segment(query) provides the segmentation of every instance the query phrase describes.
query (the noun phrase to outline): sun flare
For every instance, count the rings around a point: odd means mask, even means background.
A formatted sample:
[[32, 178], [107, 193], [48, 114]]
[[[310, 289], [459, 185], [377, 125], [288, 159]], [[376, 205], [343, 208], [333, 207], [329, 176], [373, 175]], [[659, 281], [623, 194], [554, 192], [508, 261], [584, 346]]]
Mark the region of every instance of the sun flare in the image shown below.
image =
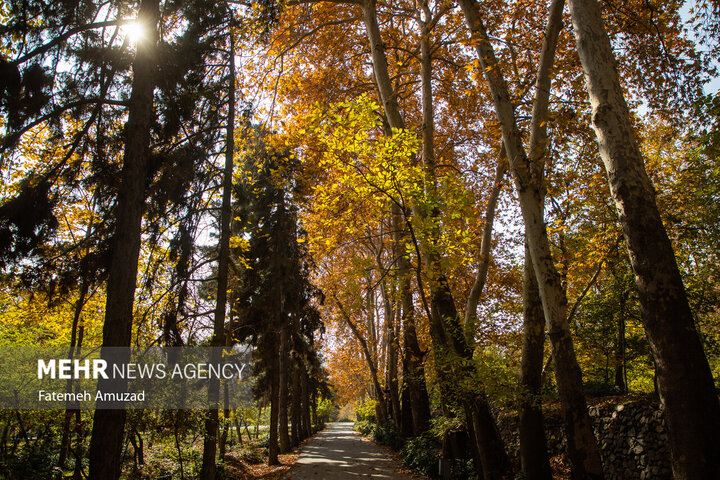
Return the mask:
[[123, 26], [122, 30], [127, 37], [131, 43], [136, 43], [142, 39], [144, 35], [144, 30], [141, 24], [137, 22], [132, 22]]

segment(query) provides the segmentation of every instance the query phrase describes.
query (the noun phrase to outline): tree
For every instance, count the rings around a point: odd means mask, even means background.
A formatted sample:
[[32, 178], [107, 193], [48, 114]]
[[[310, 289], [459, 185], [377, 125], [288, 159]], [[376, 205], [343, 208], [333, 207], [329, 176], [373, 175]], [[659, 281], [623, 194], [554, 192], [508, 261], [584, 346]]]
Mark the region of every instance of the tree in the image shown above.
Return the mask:
[[526, 231], [526, 236], [539, 289], [552, 348], [555, 373], [562, 404], [569, 452], [575, 475], [579, 478], [602, 478], [602, 466], [599, 451], [588, 412], [582, 386], [582, 376], [577, 361], [567, 319], [567, 299], [551, 255], [542, 207], [542, 196], [537, 180], [537, 167], [527, 156], [515, 117], [514, 107], [483, 22], [477, 3], [472, 0], [463, 0], [461, 4], [476, 47], [478, 57], [493, 98], [493, 102], [502, 131], [503, 140], [515, 181]]
[[[140, 235], [150, 138], [150, 127], [154, 105], [153, 96], [155, 85], [157, 26], [159, 15], [159, 0], [143, 0], [137, 15], [147, 32], [146, 42], [139, 43], [133, 67], [134, 77], [127, 125], [122, 177], [117, 206], [117, 224], [113, 242], [113, 260], [110, 266], [107, 291], [106, 316], [103, 331], [103, 347], [130, 346], [138, 260], [140, 248]], [[120, 463], [126, 412], [122, 410], [97, 409], [93, 419], [93, 433], [89, 451], [90, 463], [90, 479], [119, 479], [121, 467]], [[98, 382], [98, 389], [122, 391], [126, 389], [126, 380], [115, 383], [103, 379]]]
[[[219, 347], [225, 346], [226, 342], [225, 336], [228, 282], [230, 259], [230, 248], [232, 208], [233, 172], [235, 149], [235, 94], [236, 90], [235, 63], [235, 46], [234, 33], [231, 29], [228, 36], [229, 47], [228, 52], [228, 99], [225, 148], [225, 163], [223, 171], [222, 190], [222, 200], [220, 212], [220, 233], [218, 244], [217, 291], [211, 345], [213, 346], [211, 362], [218, 362], [220, 355]], [[220, 379], [211, 380], [208, 390], [209, 409], [205, 423], [205, 432], [202, 469], [199, 478], [206, 480], [211, 480], [215, 478], [216, 451], [219, 424], [218, 420]], [[228, 24], [232, 30], [233, 24], [232, 19]]]
[[711, 372], [699, 338], [672, 247], [658, 210], [652, 185], [645, 171], [643, 158], [639, 149], [617, 74], [612, 50], [597, 3], [592, 0], [569, 0], [579, 55], [583, 66], [588, 93], [593, 107], [592, 124], [597, 136], [610, 187], [619, 215], [638, 289], [646, 332], [655, 358], [660, 395], [665, 407], [672, 455], [674, 475], [678, 478], [709, 478], [720, 475], [720, 408]]
[[[297, 159], [279, 145], [269, 132], [257, 127], [244, 153], [243, 171], [245, 175], [244, 183], [236, 189], [240, 209], [236, 234], [240, 238], [247, 238], [247, 248], [235, 250], [248, 267], [238, 278], [237, 290], [233, 293], [239, 321], [231, 329], [234, 338], [239, 341], [249, 340], [256, 349], [254, 373], [260, 377], [255, 389], [256, 395], [266, 395], [270, 403], [269, 446], [268, 465], [278, 464], [278, 454], [289, 449], [287, 415], [289, 400], [293, 348], [303, 361], [297, 364], [301, 379], [300, 392], [294, 389], [293, 394], [300, 397], [301, 423], [304, 423], [302, 437], [309, 436], [312, 427], [308, 418], [313, 404], [311, 400], [320, 384], [313, 385], [318, 373], [312, 371], [316, 355], [313, 335], [323, 327], [311, 303], [320, 294], [309, 281], [309, 263], [296, 211], [292, 196], [301, 190], [300, 179], [296, 177]], [[285, 436], [281, 450], [279, 436]]]

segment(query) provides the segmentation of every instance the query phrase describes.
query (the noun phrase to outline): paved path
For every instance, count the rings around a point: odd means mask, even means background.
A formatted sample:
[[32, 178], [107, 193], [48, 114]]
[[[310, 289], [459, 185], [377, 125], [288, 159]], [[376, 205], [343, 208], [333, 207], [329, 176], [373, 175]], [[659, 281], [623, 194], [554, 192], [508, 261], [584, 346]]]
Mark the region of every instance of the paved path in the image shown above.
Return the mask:
[[304, 446], [297, 461], [284, 478], [295, 480], [349, 480], [361, 478], [410, 480], [414, 477], [396, 472], [396, 466], [382, 449], [372, 442], [361, 437], [357, 432], [353, 431], [351, 423], [329, 423], [326, 428]]

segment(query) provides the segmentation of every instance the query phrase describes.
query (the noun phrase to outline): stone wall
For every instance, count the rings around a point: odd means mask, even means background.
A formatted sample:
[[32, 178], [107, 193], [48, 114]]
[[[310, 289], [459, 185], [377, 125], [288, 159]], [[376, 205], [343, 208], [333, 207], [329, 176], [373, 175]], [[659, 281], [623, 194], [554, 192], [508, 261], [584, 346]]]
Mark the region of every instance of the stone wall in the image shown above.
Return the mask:
[[[595, 432], [602, 454], [605, 476], [606, 480], [668, 480], [672, 478], [665, 426], [661, 411], [656, 403], [643, 399], [624, 402], [620, 404], [608, 402], [589, 407], [589, 411], [594, 422]], [[558, 411], [546, 413], [545, 423], [548, 446], [551, 457], [564, 456], [566, 448], [561, 417]], [[500, 430], [511, 456], [519, 462], [517, 423], [517, 416], [506, 415], [499, 419]]]

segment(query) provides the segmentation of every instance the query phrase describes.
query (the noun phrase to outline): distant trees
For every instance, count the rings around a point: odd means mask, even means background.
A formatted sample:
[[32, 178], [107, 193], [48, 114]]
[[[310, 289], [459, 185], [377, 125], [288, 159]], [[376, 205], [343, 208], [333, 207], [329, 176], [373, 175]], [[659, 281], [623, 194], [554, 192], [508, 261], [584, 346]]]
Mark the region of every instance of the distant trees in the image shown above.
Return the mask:
[[[299, 222], [295, 195], [302, 195], [302, 177], [298, 177], [298, 161], [290, 152], [275, 143], [273, 136], [257, 126], [247, 139], [242, 161], [243, 181], [236, 185], [237, 208], [233, 231], [235, 264], [232, 297], [234, 314], [228, 330], [233, 341], [248, 342], [256, 348], [254, 371], [259, 378], [255, 391], [257, 396], [266, 398], [270, 406], [269, 443], [269, 465], [278, 464], [278, 453], [284, 453], [314, 432], [311, 414], [320, 395], [326, 396], [327, 392], [315, 345], [316, 336], [322, 331], [323, 325], [316, 307], [322, 295], [310, 282], [311, 261], [307, 252], [306, 237]], [[288, 423], [292, 420], [292, 443]]]
[[[587, 120], [594, 118], [583, 100], [584, 91], [570, 36], [561, 29], [564, 2], [553, 2], [544, 41], [541, 34], [526, 36], [520, 23], [545, 13], [548, 5], [538, 1], [531, 15], [525, 5], [479, 5], [474, 2], [460, 2], [478, 57], [473, 61], [445, 46], [458, 35], [457, 14], [442, 4], [423, 3], [403, 8], [371, 2], [348, 2], [344, 5], [315, 4], [312, 12], [293, 6], [285, 28], [278, 30], [276, 40], [287, 47], [271, 52], [284, 62], [312, 61], [316, 68], [302, 81], [277, 79], [296, 118], [295, 128], [312, 128], [318, 117], [306, 112], [321, 109], [324, 121], [336, 125], [336, 133], [307, 139], [291, 135], [309, 158], [319, 158], [319, 166], [338, 170], [320, 175], [324, 182], [338, 182], [339, 187], [318, 187], [307, 217], [319, 235], [314, 252], [359, 282], [372, 283], [376, 275], [402, 283], [410, 270], [414, 298], [400, 309], [402, 295], [394, 296], [395, 311], [417, 310], [425, 336], [422, 347], [428, 350], [441, 406], [450, 386], [443, 384], [443, 332], [449, 349], [462, 358], [462, 349], [450, 348], [456, 338], [457, 298], [466, 294], [473, 271], [452, 263], [452, 248], [436, 240], [452, 236], [457, 226], [452, 219], [463, 216], [452, 210], [442, 183], [453, 175], [434, 165], [433, 154], [440, 151], [441, 162], [469, 174], [467, 157], [476, 144], [495, 153], [500, 133], [514, 177], [528, 240], [526, 287], [526, 358], [521, 375], [528, 393], [523, 406], [531, 419], [543, 371], [543, 328], [530, 321], [541, 319], [537, 296], [543, 297], [544, 316], [553, 349], [554, 369], [565, 417], [570, 457], [578, 478], [601, 478], [602, 467], [583, 392], [583, 352], [578, 360], [572, 334], [587, 295], [592, 295], [607, 266], [618, 219], [602, 210], [606, 206], [587, 192], [610, 193], [583, 170], [573, 171], [570, 166], [595, 154]], [[702, 82], [697, 56], [677, 28], [675, 7], [663, 27], [651, 32], [641, 23], [654, 15], [652, 6], [637, 13], [637, 23], [620, 22], [617, 12], [612, 19], [616, 42], [632, 42], [623, 51], [622, 68], [628, 79], [636, 79], [638, 61], [657, 74], [655, 82], [630, 87], [635, 95], [643, 94], [659, 114], [667, 114], [662, 95], [672, 96], [686, 107]], [[346, 298], [335, 311], [341, 332], [350, 326], [368, 365], [375, 398], [390, 412], [391, 381], [383, 383], [375, 371], [392, 358], [388, 350], [377, 353], [361, 345], [378, 337], [378, 326], [393, 315], [372, 309], [368, 292], [368, 306]], [[369, 238], [383, 242], [381, 221], [365, 219], [366, 230], [355, 223], [368, 210], [376, 215], [383, 196], [406, 221], [391, 225], [396, 237], [406, 227], [405, 248], [394, 253], [396, 268], [388, 270], [378, 262], [367, 262], [378, 249]], [[627, 320], [632, 296], [620, 284], [610, 337], [614, 382], [625, 388]], [[373, 108], [382, 120], [376, 126], [357, 120], [353, 106], [334, 98], [373, 89], [381, 106]], [[580, 204], [579, 196], [599, 208], [595, 226], [582, 225], [587, 258], [573, 260], [578, 239], [569, 223], [580, 216], [570, 209]], [[358, 142], [378, 142], [379, 135], [387, 135], [396, 143], [394, 163], [382, 157], [390, 148], [380, 146], [376, 165], [369, 151], [356, 146]], [[452, 70], [462, 57], [466, 70], [486, 79], [475, 98], [459, 69]], [[463, 328], [471, 353], [478, 333], [472, 322], [476, 312], [466, 311]], [[329, 40], [362, 21], [368, 41], [347, 35], [339, 45]], [[338, 274], [326, 274], [327, 287], [363, 294]], [[686, 59], [668, 65], [658, 53], [657, 45], [666, 45], [671, 55]], [[548, 477], [547, 460], [541, 456], [532, 473]], [[425, 177], [420, 176], [412, 161], [415, 155], [424, 160]], [[372, 60], [373, 72], [362, 72], [357, 58]], [[530, 456], [543, 441], [524, 439]], [[422, 144], [417, 146], [401, 135], [410, 130]], [[472, 288], [468, 308], [482, 306]], [[336, 55], [329, 60], [320, 45], [332, 46]], [[492, 433], [479, 437], [477, 445], [491, 443]], [[349, 220], [347, 199], [352, 198], [355, 217]], [[465, 426], [472, 428], [473, 417], [465, 411]], [[442, 104], [443, 115], [434, 116], [433, 106]], [[546, 212], [543, 200], [549, 191], [551, 206]], [[568, 188], [586, 181], [579, 194]], [[332, 210], [339, 223], [321, 216]], [[433, 198], [433, 182], [440, 184], [438, 198]], [[651, 57], [638, 57], [640, 45]], [[412, 341], [399, 345], [408, 354]], [[483, 248], [481, 262], [486, 261], [490, 251]], [[453, 96], [459, 89], [465, 96], [462, 100]], [[541, 434], [543, 428], [536, 421], [534, 431]], [[359, 196], [343, 189], [352, 185]], [[471, 383], [476, 393], [483, 385]], [[452, 88], [444, 83], [452, 76]]]

